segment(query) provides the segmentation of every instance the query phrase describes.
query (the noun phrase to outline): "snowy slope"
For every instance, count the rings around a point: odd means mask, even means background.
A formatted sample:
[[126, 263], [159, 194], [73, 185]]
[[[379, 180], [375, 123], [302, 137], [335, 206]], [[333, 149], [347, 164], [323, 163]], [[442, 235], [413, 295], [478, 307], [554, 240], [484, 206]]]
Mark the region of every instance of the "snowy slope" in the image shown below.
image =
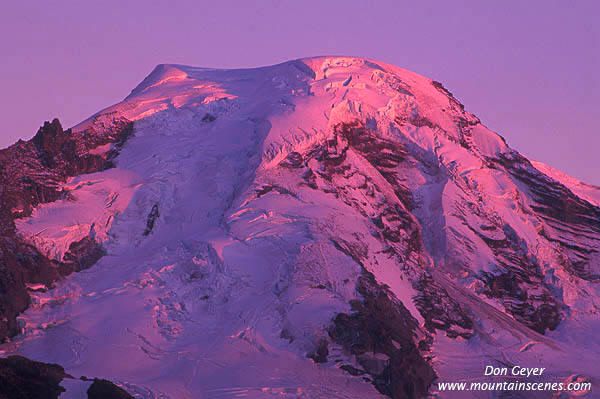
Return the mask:
[[[1, 350], [63, 365], [69, 374], [109, 378], [140, 398], [302, 397], [334, 398], [402, 397], [397, 382], [411, 377], [396, 366], [409, 346], [422, 363], [423, 377], [431, 366], [441, 381], [479, 380], [486, 364], [520, 364], [548, 369], [543, 381], [561, 381], [576, 373], [597, 380], [598, 345], [587, 344], [597, 324], [600, 235], [600, 192], [544, 165], [532, 163], [507, 146], [502, 137], [488, 130], [438, 83], [394, 66], [358, 58], [320, 56], [257, 69], [219, 70], [160, 64], [126, 99], [73, 128], [74, 134], [96, 134], [117, 119], [134, 121], [134, 132], [115, 160], [115, 168], [70, 178], [63, 188], [69, 195], [36, 208], [30, 217], [16, 221], [19, 233], [50, 258], [62, 260], [71, 243], [88, 237], [103, 245], [107, 253], [96, 265], [57, 283], [55, 289], [34, 293], [33, 304], [23, 315], [24, 332]], [[392, 319], [407, 326], [399, 336], [376, 335], [375, 343], [358, 348], [342, 333], [351, 323], [338, 314], [367, 316], [371, 295], [384, 301]], [[501, 397], [479, 393], [461, 393], [461, 397]], [[108, 144], [95, 150], [100, 153], [112, 150]], [[360, 369], [362, 377], [347, 371]]]

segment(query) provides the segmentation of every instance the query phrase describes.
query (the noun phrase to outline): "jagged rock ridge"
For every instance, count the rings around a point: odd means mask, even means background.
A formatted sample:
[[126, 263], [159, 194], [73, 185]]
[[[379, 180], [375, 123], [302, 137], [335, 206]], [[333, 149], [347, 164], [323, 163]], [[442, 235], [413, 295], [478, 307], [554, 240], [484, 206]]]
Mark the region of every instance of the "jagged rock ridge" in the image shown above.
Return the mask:
[[[94, 240], [87, 237], [69, 243], [68, 251], [60, 262], [49, 259], [29, 242], [21, 237], [15, 227], [14, 220], [29, 217], [34, 208], [42, 204], [56, 201], [70, 194], [62, 186], [68, 177], [104, 170], [114, 166], [112, 161], [132, 131], [132, 125], [125, 120], [115, 120], [111, 126], [103, 126], [100, 134], [94, 130], [73, 134], [71, 130], [64, 131], [59, 121], [55, 119], [51, 123], [46, 122], [29, 142], [20, 141], [11, 147], [0, 151], [0, 201], [2, 205], [0, 213], [0, 257], [2, 261], [2, 272], [0, 276], [0, 339], [3, 340], [20, 332], [15, 317], [29, 305], [28, 285], [44, 285], [48, 287], [60, 277], [90, 267], [103, 255], [103, 250]], [[108, 144], [114, 146], [104, 152], [93, 152], [99, 147]]]

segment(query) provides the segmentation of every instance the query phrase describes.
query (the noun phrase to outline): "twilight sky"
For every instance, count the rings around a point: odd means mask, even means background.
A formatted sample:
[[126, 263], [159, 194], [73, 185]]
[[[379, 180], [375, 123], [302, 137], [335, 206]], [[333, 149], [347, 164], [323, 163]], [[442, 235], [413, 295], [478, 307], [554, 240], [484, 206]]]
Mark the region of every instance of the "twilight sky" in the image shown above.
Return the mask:
[[0, 112], [3, 128], [0, 134], [0, 147], [5, 147], [18, 139], [31, 137], [43, 121], [57, 116], [67, 128], [123, 98], [159, 63], [176, 63], [196, 66], [229, 68], [263, 66], [301, 57], [319, 55], [356, 55], [391, 63], [440, 81], [491, 129], [503, 135], [510, 145], [531, 158], [541, 161], [590, 183], [600, 185], [600, 77], [600, 23], [600, 1], [463, 1], [439, 2], [397, 1], [305, 0], [298, 2], [280, 0], [232, 1], [71, 1], [4, 2], [0, 7]]

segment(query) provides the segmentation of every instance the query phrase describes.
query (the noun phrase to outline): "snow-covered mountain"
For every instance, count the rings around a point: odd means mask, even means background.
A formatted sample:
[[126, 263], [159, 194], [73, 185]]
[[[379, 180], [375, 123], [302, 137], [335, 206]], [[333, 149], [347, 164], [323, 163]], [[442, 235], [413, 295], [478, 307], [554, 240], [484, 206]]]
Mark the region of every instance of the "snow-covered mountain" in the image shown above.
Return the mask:
[[[61, 364], [69, 375], [108, 378], [137, 398], [320, 398], [509, 397], [571, 397], [565, 392], [441, 392], [437, 382], [492, 381], [483, 375], [485, 366], [544, 367], [544, 375], [522, 381], [560, 382], [570, 380], [598, 382], [600, 279], [600, 190], [522, 156], [471, 114], [439, 83], [391, 65], [359, 58], [319, 56], [256, 69], [221, 70], [161, 64], [124, 100], [65, 132], [57, 121], [45, 124], [31, 142], [20, 142], [0, 153], [2, 211], [0, 248], [6, 273], [0, 279], [0, 334], [13, 337], [0, 347], [4, 355], [19, 354], [34, 360]], [[80, 397], [82, 382], [73, 381], [61, 398]]]

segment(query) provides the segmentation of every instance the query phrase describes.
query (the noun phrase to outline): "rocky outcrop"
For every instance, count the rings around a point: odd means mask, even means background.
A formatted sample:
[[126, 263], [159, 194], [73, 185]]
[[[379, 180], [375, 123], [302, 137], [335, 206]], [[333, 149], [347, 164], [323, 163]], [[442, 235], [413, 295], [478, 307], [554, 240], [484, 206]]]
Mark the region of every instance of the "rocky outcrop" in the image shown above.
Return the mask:
[[[75, 133], [63, 129], [57, 118], [51, 122], [46, 122], [30, 141], [20, 141], [12, 146], [0, 151], [0, 341], [20, 333], [15, 317], [29, 306], [28, 284], [42, 284], [49, 286], [63, 276], [90, 267], [103, 255], [103, 249], [91, 238], [87, 237], [72, 244], [61, 262], [49, 259], [17, 233], [14, 220], [29, 216], [37, 205], [58, 200], [66, 194], [61, 187], [68, 177], [103, 170], [114, 166], [114, 159], [125, 142], [133, 134], [133, 126], [131, 122], [121, 119], [114, 120], [110, 125], [91, 125], [90, 129]], [[105, 151], [97, 151], [103, 145], [108, 145]]]
[[461, 304], [450, 296], [444, 287], [433, 279], [430, 274], [426, 274], [414, 284], [418, 292], [417, 296], [414, 298], [415, 303], [419, 310], [425, 321], [424, 327], [433, 334], [437, 330], [443, 330], [448, 337], [453, 338], [461, 337], [467, 339], [473, 335], [473, 321]]
[[49, 364], [33, 361], [21, 356], [10, 356], [7, 358], [0, 358], [0, 399], [57, 399], [65, 389], [59, 385], [64, 378], [71, 378], [60, 365], [53, 364]]
[[[57, 399], [66, 389], [59, 384], [65, 379], [73, 379], [74, 377], [66, 373], [63, 367], [57, 364], [52, 364], [34, 361], [21, 356], [10, 356], [6, 358], [0, 358], [0, 399]], [[82, 376], [82, 381], [93, 381], [87, 391], [87, 399], [134, 399], [127, 392], [110, 381], [103, 379], [89, 379]]]
[[432, 337], [421, 332], [416, 320], [404, 306], [388, 289], [377, 284], [372, 274], [365, 271], [359, 281], [357, 289], [363, 299], [351, 302], [352, 313], [341, 313], [336, 316], [329, 331], [331, 339], [342, 346], [348, 353], [355, 356], [360, 368], [349, 365], [342, 365], [343, 369], [354, 375], [367, 375], [378, 391], [395, 399], [420, 398], [425, 396], [437, 375], [425, 354], [431, 343]]
[[517, 153], [513, 153], [504, 155], [493, 161], [496, 166], [503, 168], [523, 187], [523, 191], [527, 193], [528, 205], [544, 222], [544, 227], [539, 233], [548, 240], [558, 245], [563, 255], [561, 265], [565, 270], [579, 278], [591, 281], [600, 281], [600, 270], [592, 261], [593, 257], [600, 253], [600, 208], [579, 197], [563, 184], [549, 177], [535, 169], [528, 159]]
[[14, 234], [12, 235], [1, 235], [0, 241], [0, 339], [4, 340], [19, 333], [20, 329], [15, 318], [29, 306], [30, 298], [27, 289], [27, 283], [49, 285], [60, 276], [53, 262], [48, 259], [34, 247], [26, 243]]
[[144, 236], [148, 236], [152, 231], [156, 222], [156, 221], [160, 215], [159, 211], [158, 206], [157, 204], [154, 204], [149, 214], [148, 215], [147, 220], [146, 227], [143, 233]]
[[103, 379], [94, 379], [93, 382], [87, 391], [88, 399], [134, 399], [130, 394], [110, 381]]

